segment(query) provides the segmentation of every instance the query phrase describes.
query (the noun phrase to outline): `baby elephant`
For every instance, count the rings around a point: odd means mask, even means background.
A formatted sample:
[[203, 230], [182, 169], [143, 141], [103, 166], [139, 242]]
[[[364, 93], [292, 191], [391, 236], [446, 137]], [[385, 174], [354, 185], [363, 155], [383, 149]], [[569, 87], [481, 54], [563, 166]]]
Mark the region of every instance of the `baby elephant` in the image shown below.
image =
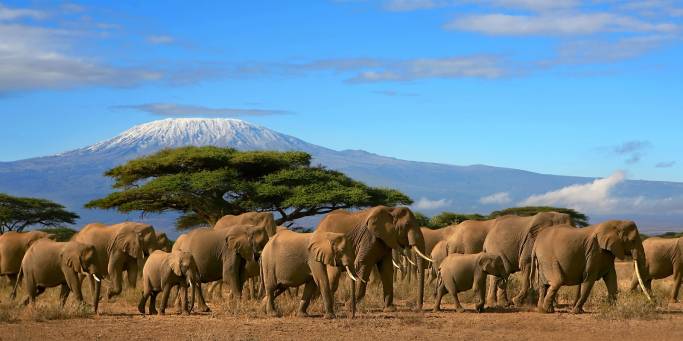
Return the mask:
[[[145, 306], [147, 299], [151, 297], [149, 305], [149, 314], [157, 314], [156, 305], [156, 297], [158, 293], [163, 291], [160, 312], [163, 315], [167, 306], [169, 294], [172, 287], [177, 286], [181, 288], [178, 292], [181, 297], [184, 310], [189, 315], [194, 303], [194, 299], [199, 278], [198, 268], [191, 253], [179, 251], [174, 251], [170, 253], [158, 250], [150, 255], [143, 268], [143, 287], [144, 291], [138, 306], [140, 313], [145, 314]], [[187, 285], [192, 289], [192, 301], [188, 303]]]
[[457, 311], [462, 313], [464, 310], [458, 299], [457, 293], [471, 289], [475, 291], [477, 299], [475, 307], [477, 312], [482, 312], [484, 307], [486, 288], [486, 278], [488, 274], [494, 276], [504, 279], [508, 277], [501, 257], [496, 254], [482, 252], [477, 254], [450, 254], [444, 259], [439, 267], [439, 284], [434, 309], [434, 311], [440, 311], [440, 305], [442, 297], [448, 292], [453, 295]]
[[102, 276], [107, 269], [97, 269], [98, 261], [94, 246], [74, 241], [64, 242], [58, 242], [48, 239], [41, 239], [33, 244], [27, 251], [22, 261], [18, 279], [10, 297], [15, 297], [17, 288], [23, 277], [25, 290], [29, 296], [23, 303], [34, 303], [37, 296], [43, 293], [46, 288], [61, 285], [60, 306], [64, 305], [70, 292], [73, 292], [78, 302], [83, 302], [81, 287], [81, 280], [78, 275], [84, 274], [93, 277], [96, 282], [93, 298], [93, 305], [96, 313], [98, 308], [98, 300], [101, 284], [98, 275]]

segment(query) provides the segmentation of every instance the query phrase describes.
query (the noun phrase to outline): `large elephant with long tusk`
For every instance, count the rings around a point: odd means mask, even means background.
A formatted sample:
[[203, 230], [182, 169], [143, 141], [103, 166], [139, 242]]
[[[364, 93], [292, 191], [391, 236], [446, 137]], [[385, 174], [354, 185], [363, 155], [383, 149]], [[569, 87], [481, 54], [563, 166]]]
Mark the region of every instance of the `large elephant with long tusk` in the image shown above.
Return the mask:
[[[332, 232], [343, 233], [352, 241], [356, 254], [355, 262], [357, 274], [360, 280], [357, 290], [356, 301], [361, 300], [365, 294], [368, 279], [373, 267], [378, 267], [383, 288], [384, 311], [396, 311], [393, 301], [393, 276], [392, 249], [401, 251], [406, 248], [414, 250], [418, 256], [431, 261], [424, 253], [424, 240], [413, 213], [407, 207], [399, 207], [393, 208], [382, 206], [378, 206], [357, 212], [350, 212], [342, 210], [334, 211], [325, 216], [319, 224], [314, 233]], [[424, 289], [424, 262], [417, 262], [418, 271], [417, 309], [422, 310]], [[331, 283], [331, 292], [335, 293], [341, 272], [340, 268], [333, 268], [328, 270]]]
[[[266, 245], [262, 254], [262, 274], [264, 282], [266, 295], [266, 312], [271, 315], [278, 315], [274, 302], [275, 298], [281, 294], [289, 287], [305, 286], [297, 314], [301, 316], [307, 316], [307, 309], [312, 298], [318, 288], [328, 286], [327, 267], [340, 267], [346, 270], [348, 275], [353, 282], [358, 280], [352, 275], [355, 271], [354, 261], [355, 254], [352, 242], [343, 234], [330, 232], [312, 233], [301, 233], [290, 231], [279, 231]], [[335, 316], [333, 298], [329, 295], [322, 294], [326, 317], [331, 318]], [[352, 318], [355, 312], [351, 312]]]
[[539, 295], [538, 308], [540, 312], [552, 312], [554, 299], [560, 287], [567, 285], [582, 285], [579, 299], [575, 304], [572, 313], [583, 313], [583, 306], [590, 293], [595, 281], [601, 279], [605, 282], [608, 293], [608, 298], [611, 302], [616, 299], [617, 291], [617, 276], [614, 263], [615, 259], [623, 260], [628, 254], [633, 258], [635, 265], [635, 271], [645, 294], [650, 298], [642, 283], [641, 273], [646, 273], [643, 247], [637, 226], [633, 221], [613, 220], [583, 228], [576, 228], [570, 225], [557, 225], [541, 230], [536, 239], [532, 253], [532, 279], [537, 278], [539, 282]]

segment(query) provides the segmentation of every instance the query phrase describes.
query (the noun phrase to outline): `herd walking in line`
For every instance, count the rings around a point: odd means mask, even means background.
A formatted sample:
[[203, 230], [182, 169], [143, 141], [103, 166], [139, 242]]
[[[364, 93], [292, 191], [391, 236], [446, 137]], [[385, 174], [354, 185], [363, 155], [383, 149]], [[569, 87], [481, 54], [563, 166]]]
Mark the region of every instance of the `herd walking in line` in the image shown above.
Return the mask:
[[[343, 275], [348, 277], [351, 294], [345, 308], [350, 317], [355, 315], [357, 303], [364, 298], [371, 275], [381, 284], [384, 312], [395, 312], [394, 287], [397, 270], [415, 277], [415, 310], [423, 310], [426, 277], [435, 286], [434, 311], [440, 311], [443, 295], [452, 294], [457, 311], [463, 311], [457, 293], [474, 290], [476, 311], [483, 311], [485, 304], [505, 307], [526, 305], [531, 287], [538, 290], [537, 310], [546, 313], [553, 312], [558, 290], [563, 286], [580, 286], [571, 311], [580, 314], [596, 280], [603, 280], [607, 288], [609, 302], [617, 299], [617, 276], [615, 260], [632, 259], [635, 271], [630, 290], [640, 290], [650, 299], [652, 280], [674, 275], [670, 301], [676, 301], [683, 274], [683, 239], [650, 238], [643, 242], [635, 222], [612, 220], [582, 228], [573, 227], [570, 215], [546, 211], [529, 217], [505, 216], [483, 221], [469, 220], [437, 230], [419, 226], [410, 208], [378, 206], [355, 212], [339, 210], [327, 214], [312, 233], [295, 232], [276, 225], [271, 212], [255, 212], [224, 216], [212, 228], [199, 228], [182, 235], [173, 243], [149, 224], [128, 222], [111, 225], [89, 224], [67, 242], [56, 242], [45, 232], [8, 232], [0, 236], [0, 274], [9, 278], [13, 287], [11, 298], [15, 298], [20, 287], [25, 295], [24, 304], [32, 303], [48, 288], [61, 286], [60, 302], [63, 306], [71, 292], [77, 301], [85, 304], [81, 285], [90, 284], [91, 303], [96, 313], [100, 304], [102, 283], [106, 285], [106, 298], [111, 299], [120, 294], [124, 284], [134, 288], [141, 277], [139, 313], [164, 314], [169, 302], [185, 313], [209, 311], [201, 284], [227, 285], [232, 299], [240, 301], [246, 284], [252, 296], [263, 300], [263, 309], [268, 315], [280, 316], [275, 299], [290, 288], [304, 287], [296, 315], [306, 317], [312, 299], [320, 295], [326, 318], [335, 318], [335, 295]], [[520, 291], [510, 301], [507, 290], [508, 277], [515, 272], [521, 272]], [[161, 292], [161, 302], [155, 300]]]

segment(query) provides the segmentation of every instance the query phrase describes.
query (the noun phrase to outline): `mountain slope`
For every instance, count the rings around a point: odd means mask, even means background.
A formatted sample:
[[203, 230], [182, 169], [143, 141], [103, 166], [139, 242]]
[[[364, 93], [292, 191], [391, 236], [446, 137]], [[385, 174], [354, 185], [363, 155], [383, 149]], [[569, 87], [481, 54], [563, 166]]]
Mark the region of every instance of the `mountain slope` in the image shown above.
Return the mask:
[[[480, 165], [459, 166], [401, 160], [357, 150], [337, 151], [308, 143], [294, 137], [236, 119], [165, 119], [136, 126], [111, 139], [79, 149], [51, 156], [0, 163], [0, 191], [15, 195], [45, 197], [65, 204], [82, 216], [81, 223], [95, 221], [114, 222], [123, 218], [140, 219], [137, 215], [123, 216], [111, 211], [87, 210], [81, 207], [87, 201], [105, 195], [111, 191], [111, 181], [102, 175], [106, 170], [127, 160], [163, 149], [188, 145], [204, 145], [227, 146], [242, 150], [303, 150], [313, 155], [314, 162], [342, 171], [355, 178], [374, 186], [385, 186], [400, 189], [416, 200], [423, 199], [418, 209], [429, 214], [444, 210], [453, 210], [463, 212], [486, 212], [506, 206], [510, 206], [532, 195], [546, 192], [572, 185], [590, 182], [595, 179], [588, 178], [548, 175], [519, 170]], [[657, 198], [668, 198], [683, 193], [683, 184], [645, 181], [626, 181], [613, 191], [620, 195], [630, 197], [646, 195]], [[653, 226], [679, 226], [683, 213], [664, 217], [660, 215], [640, 216], [644, 223]], [[503, 192], [507, 194], [508, 202], [482, 204], [481, 198]], [[172, 229], [168, 216], [147, 217], [169, 233]]]

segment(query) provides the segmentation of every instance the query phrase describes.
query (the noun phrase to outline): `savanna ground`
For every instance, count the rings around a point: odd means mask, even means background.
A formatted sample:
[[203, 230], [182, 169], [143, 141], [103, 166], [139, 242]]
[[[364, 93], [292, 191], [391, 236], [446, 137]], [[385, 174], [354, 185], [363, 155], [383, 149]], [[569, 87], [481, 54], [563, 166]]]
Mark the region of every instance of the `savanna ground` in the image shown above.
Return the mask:
[[[338, 294], [338, 319], [326, 320], [321, 317], [322, 307], [319, 299], [308, 310], [314, 317], [300, 318], [293, 316], [299, 300], [283, 294], [276, 302], [284, 317], [278, 318], [264, 315], [260, 302], [245, 300], [240, 303], [237, 315], [235, 305], [219, 298], [210, 300], [211, 313], [194, 313], [190, 316], [176, 315], [174, 306], [163, 316], [141, 316], [136, 309], [140, 294], [138, 289], [128, 289], [114, 302], [102, 301], [100, 315], [94, 316], [89, 308], [76, 305], [70, 298], [64, 310], [57, 307], [58, 288], [49, 289], [40, 297], [35, 307], [23, 307], [7, 298], [10, 290], [6, 284], [0, 290], [0, 340], [61, 339], [147, 339], [168, 339], [211, 340], [218, 339], [259, 340], [263, 339], [304, 340], [370, 339], [377, 340], [427, 339], [446, 337], [450, 339], [512, 339], [517, 340], [540, 339], [563, 340], [600, 339], [683, 340], [683, 304], [667, 304], [671, 279], [654, 282], [655, 304], [648, 303], [641, 293], [626, 292], [632, 273], [632, 263], [617, 263], [621, 295], [616, 306], [605, 303], [606, 290], [602, 282], [596, 283], [591, 298], [586, 305], [587, 314], [575, 315], [568, 313], [568, 303], [573, 300], [575, 288], [563, 288], [558, 295], [559, 308], [555, 314], [541, 314], [534, 312], [532, 307], [488, 310], [480, 314], [473, 312], [473, 301], [471, 292], [459, 294], [467, 312], [455, 313], [450, 295], [444, 298], [444, 312], [432, 313], [432, 285], [427, 286], [424, 313], [413, 312], [414, 296], [412, 286], [405, 281], [397, 283], [396, 297], [398, 313], [382, 313], [381, 288], [371, 283], [366, 299], [360, 304], [356, 319], [346, 319], [342, 302], [348, 295], [348, 290], [342, 288]], [[516, 280], [511, 280], [511, 292], [516, 293]], [[86, 301], [90, 293], [85, 289]]]

